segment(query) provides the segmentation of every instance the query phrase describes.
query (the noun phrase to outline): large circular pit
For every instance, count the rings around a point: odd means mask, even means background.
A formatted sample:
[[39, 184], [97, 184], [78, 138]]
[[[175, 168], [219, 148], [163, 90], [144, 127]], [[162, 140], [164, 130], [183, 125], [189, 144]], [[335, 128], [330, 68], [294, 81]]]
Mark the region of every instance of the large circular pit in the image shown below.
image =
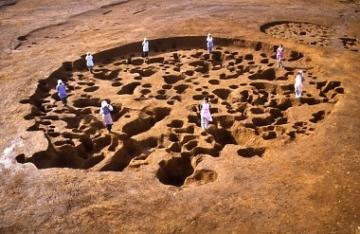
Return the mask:
[[[130, 166], [146, 161], [149, 155], [165, 151], [170, 158], [157, 163], [158, 170], [156, 175], [161, 183], [180, 186], [189, 181], [206, 179], [207, 183], [217, 179], [216, 171], [197, 171], [195, 158], [200, 156], [221, 157], [226, 155], [225, 146], [232, 145], [240, 157], [264, 156], [267, 149], [312, 134], [331, 111], [338, 98], [344, 91], [339, 81], [331, 80], [318, 76], [316, 66], [307, 66], [310, 59], [300, 52], [287, 50], [285, 56], [285, 69], [276, 68], [275, 52], [277, 47], [265, 43], [221, 38], [215, 38], [216, 49], [209, 55], [204, 48], [205, 37], [195, 36], [158, 39], [150, 41], [151, 49], [150, 57], [147, 61], [140, 57], [140, 42], [135, 43], [104, 51], [94, 55], [95, 67], [93, 75], [86, 70], [84, 58], [71, 62], [66, 62], [46, 79], [40, 81], [35, 94], [22, 102], [32, 104], [32, 111], [24, 118], [35, 123], [28, 131], [43, 131], [49, 142], [48, 149], [33, 155], [19, 156], [17, 161], [32, 162], [39, 168], [64, 167], [102, 171], [121, 171]], [[99, 113], [100, 103], [105, 98], [114, 105], [114, 122], [113, 133], [108, 133], [102, 123]], [[214, 120], [207, 131], [201, 131], [198, 105], [205, 96], [209, 97]], [[300, 68], [305, 70], [305, 91], [302, 98], [295, 98], [293, 90], [295, 72]], [[57, 79], [64, 80], [70, 91], [68, 107], [62, 107], [55, 89]]]

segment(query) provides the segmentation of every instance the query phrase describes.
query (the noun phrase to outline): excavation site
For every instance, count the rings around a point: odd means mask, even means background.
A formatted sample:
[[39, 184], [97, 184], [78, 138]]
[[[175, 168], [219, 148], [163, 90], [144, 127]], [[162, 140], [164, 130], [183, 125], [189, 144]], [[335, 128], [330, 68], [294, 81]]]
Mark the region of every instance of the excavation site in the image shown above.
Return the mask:
[[[305, 233], [360, 233], [360, 101], [358, 75], [360, 71], [360, 1], [311, 2], [307, 1], [157, 1], [129, 0], [80, 1], [60, 0], [51, 4], [44, 0], [14, 1], [0, 1], [0, 26], [4, 35], [0, 42], [1, 134], [0, 147], [0, 233]], [[204, 103], [208, 103], [212, 121], [204, 120]], [[107, 129], [104, 110], [110, 110], [111, 130]], [[66, 94], [65, 102], [59, 90], [62, 84]], [[89, 54], [94, 65], [89, 65]], [[145, 40], [149, 48], [146, 52]]]
[[[171, 175], [189, 168], [193, 171], [191, 160], [199, 155], [219, 157], [225, 145], [238, 145], [238, 155], [243, 157], [262, 156], [266, 147], [270, 147], [277, 141], [285, 143], [295, 139], [299, 135], [310, 135], [321, 121], [330, 113], [340, 94], [345, 93], [340, 81], [321, 79], [316, 73], [316, 68], [307, 69], [308, 88], [304, 97], [297, 99], [293, 97], [293, 85], [290, 78], [298, 67], [306, 67], [308, 58], [298, 51], [288, 51], [287, 65], [283, 71], [277, 71], [274, 52], [277, 47], [257, 42], [217, 38], [218, 45], [212, 53], [208, 54], [206, 50], [201, 49], [204, 37], [185, 37], [160, 39], [152, 41], [155, 53], [147, 61], [135, 55], [140, 42], [98, 53], [95, 58], [99, 65], [95, 66], [93, 75], [88, 72], [81, 59], [73, 62], [66, 62], [45, 80], [40, 80], [34, 95], [20, 102], [32, 104], [32, 111], [23, 118], [36, 122], [27, 131], [43, 131], [49, 142], [48, 149], [28, 157], [21, 155], [17, 156], [19, 162], [33, 162], [37, 168], [62, 167], [89, 169], [100, 171], [121, 171], [129, 166], [144, 163], [149, 155], [164, 151], [171, 155], [171, 160], [181, 160], [175, 168], [169, 168], [172, 164], [166, 161], [161, 161], [158, 173], [159, 181], [174, 181], [174, 185], [178, 185], [177, 178], [189, 173], [182, 172], [178, 175]], [[107, 97], [114, 106], [115, 134], [109, 134], [102, 126], [101, 119], [97, 118], [101, 97]], [[200, 116], [197, 106], [204, 97], [209, 97], [215, 121], [208, 131], [202, 132], [200, 126]], [[56, 81], [60, 78], [68, 83], [70, 91], [70, 107], [63, 107], [55, 91]]]

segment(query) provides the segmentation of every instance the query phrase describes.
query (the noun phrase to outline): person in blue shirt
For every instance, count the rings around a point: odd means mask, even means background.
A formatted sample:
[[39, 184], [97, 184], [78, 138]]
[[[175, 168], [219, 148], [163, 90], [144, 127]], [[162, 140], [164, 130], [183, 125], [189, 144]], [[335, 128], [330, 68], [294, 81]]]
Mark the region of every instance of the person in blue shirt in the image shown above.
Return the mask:
[[100, 113], [102, 115], [102, 119], [104, 124], [110, 133], [112, 129], [113, 121], [111, 115], [111, 111], [113, 111], [113, 107], [104, 100], [104, 101], [101, 102], [101, 106]]
[[209, 33], [207, 36], [206, 40], [207, 44], [207, 47], [208, 53], [211, 53], [214, 46], [213, 38], [211, 34]]
[[58, 95], [60, 98], [64, 106], [68, 105], [67, 104], [67, 88], [61, 79], [59, 79], [56, 88]]

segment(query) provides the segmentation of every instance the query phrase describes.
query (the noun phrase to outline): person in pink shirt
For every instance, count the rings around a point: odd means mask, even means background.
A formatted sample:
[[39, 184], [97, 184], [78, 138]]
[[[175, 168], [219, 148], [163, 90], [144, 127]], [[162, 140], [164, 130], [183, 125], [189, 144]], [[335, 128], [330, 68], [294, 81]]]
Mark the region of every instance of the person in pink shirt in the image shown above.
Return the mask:
[[282, 44], [279, 44], [281, 45], [277, 48], [276, 52], [276, 56], [277, 62], [279, 68], [282, 68], [283, 66], [282, 62], [284, 58], [284, 49]]

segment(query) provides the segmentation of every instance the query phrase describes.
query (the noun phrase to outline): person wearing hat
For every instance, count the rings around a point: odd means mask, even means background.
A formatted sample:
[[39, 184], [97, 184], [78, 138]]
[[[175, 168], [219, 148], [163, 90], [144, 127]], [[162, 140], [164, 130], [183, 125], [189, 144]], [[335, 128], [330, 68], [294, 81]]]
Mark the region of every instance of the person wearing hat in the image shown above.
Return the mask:
[[304, 75], [302, 70], [299, 70], [295, 78], [295, 82], [294, 86], [295, 90], [295, 96], [296, 98], [300, 98], [302, 96], [303, 86], [304, 79]]
[[57, 82], [56, 90], [57, 90], [58, 95], [62, 102], [65, 107], [67, 104], [67, 94], [66, 89], [67, 89], [65, 85], [61, 79], [60, 78]]
[[277, 63], [279, 68], [282, 68], [283, 66], [282, 62], [284, 58], [284, 49], [281, 43], [280, 45], [277, 49], [276, 51], [276, 55]]
[[213, 38], [210, 33], [207, 35], [207, 40], [206, 38], [207, 43], [207, 47], [208, 53], [211, 53], [214, 46], [213, 39]]
[[205, 97], [200, 106], [201, 110], [200, 109], [201, 123], [201, 127], [204, 131], [205, 130], [208, 128], [209, 121], [210, 122], [213, 120], [210, 112], [210, 105], [207, 97]]
[[91, 71], [91, 74], [94, 66], [93, 57], [90, 52], [87, 52], [87, 54], [85, 58], [87, 67], [90, 73]]
[[113, 122], [111, 115], [111, 111], [113, 111], [113, 107], [104, 100], [104, 101], [101, 102], [101, 106], [100, 113], [101, 114], [104, 125], [105, 125], [109, 132], [111, 132], [112, 128]]
[[142, 43], [143, 57], [146, 58], [148, 57], [149, 51], [149, 40], [148, 42], [147, 38], [144, 38], [143, 42]]

